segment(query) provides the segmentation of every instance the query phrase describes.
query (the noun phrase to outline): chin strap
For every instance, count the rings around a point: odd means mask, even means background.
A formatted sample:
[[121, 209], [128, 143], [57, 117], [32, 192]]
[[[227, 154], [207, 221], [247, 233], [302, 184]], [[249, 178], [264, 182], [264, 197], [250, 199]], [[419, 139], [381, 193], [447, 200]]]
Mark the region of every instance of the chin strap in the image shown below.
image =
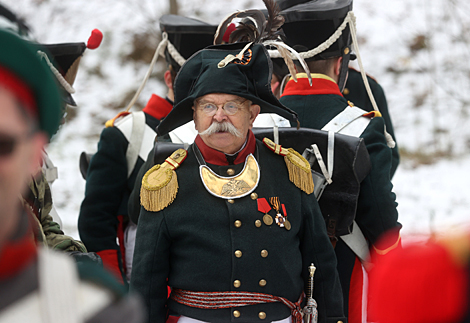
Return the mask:
[[164, 56], [165, 49], [167, 49], [173, 59], [181, 66], [187, 61], [181, 55], [174, 46], [169, 40], [167, 32], [162, 32], [162, 41], [158, 45], [156, 49], [148, 70], [142, 82], [131, 101], [126, 108], [124, 112], [128, 112], [133, 105], [134, 105], [141, 93], [153, 70], [153, 68], [159, 56], [165, 57]]

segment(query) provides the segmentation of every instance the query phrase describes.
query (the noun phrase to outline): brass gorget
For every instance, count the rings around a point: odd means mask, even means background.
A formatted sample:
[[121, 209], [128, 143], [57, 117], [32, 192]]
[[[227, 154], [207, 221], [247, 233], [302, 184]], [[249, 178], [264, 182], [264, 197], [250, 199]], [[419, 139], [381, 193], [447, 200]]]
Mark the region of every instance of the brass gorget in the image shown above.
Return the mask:
[[246, 159], [243, 170], [237, 175], [230, 177], [224, 177], [217, 174], [205, 165], [200, 165], [200, 175], [205, 188], [214, 196], [225, 199], [234, 199], [243, 197], [253, 192], [259, 183], [260, 175], [260, 171], [258, 163], [252, 154], [249, 154]]

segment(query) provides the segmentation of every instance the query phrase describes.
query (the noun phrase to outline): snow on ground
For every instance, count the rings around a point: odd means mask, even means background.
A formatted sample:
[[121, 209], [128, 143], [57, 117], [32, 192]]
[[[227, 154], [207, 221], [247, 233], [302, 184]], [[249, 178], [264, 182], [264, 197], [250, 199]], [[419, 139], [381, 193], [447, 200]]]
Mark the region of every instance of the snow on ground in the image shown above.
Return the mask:
[[[470, 67], [466, 63], [470, 58], [469, 20], [470, 4], [465, 0], [432, 0], [426, 1], [404, 0], [387, 1], [355, 0], [354, 4], [361, 54], [366, 71], [377, 79], [385, 89], [399, 147], [406, 152], [393, 180], [405, 239], [413, 239], [414, 234], [426, 238], [431, 233], [470, 227], [468, 186], [470, 163], [470, 132], [468, 111]], [[74, 97], [79, 106], [73, 113], [77, 115], [62, 128], [47, 150], [59, 170], [59, 178], [52, 187], [55, 204], [62, 219], [66, 233], [78, 237], [76, 224], [85, 184], [78, 171], [78, 158], [81, 151], [94, 152], [104, 122], [119, 112], [111, 106], [126, 105], [124, 98], [137, 88], [147, 69], [147, 64], [125, 59], [133, 51], [133, 35], [146, 33], [149, 47], [156, 47], [158, 40], [158, 17], [167, 11], [167, 1], [136, 0], [4, 0], [3, 3], [22, 16], [32, 26], [37, 39], [44, 43], [86, 41], [93, 28], [98, 28], [104, 32], [103, 44], [96, 50], [85, 52], [74, 87], [77, 92]], [[263, 8], [262, 0], [243, 1], [179, 0], [180, 14], [216, 23], [234, 9]], [[142, 106], [152, 92], [165, 95], [164, 85], [155, 77], [149, 81], [139, 101]], [[161, 62], [154, 70], [163, 69]]]

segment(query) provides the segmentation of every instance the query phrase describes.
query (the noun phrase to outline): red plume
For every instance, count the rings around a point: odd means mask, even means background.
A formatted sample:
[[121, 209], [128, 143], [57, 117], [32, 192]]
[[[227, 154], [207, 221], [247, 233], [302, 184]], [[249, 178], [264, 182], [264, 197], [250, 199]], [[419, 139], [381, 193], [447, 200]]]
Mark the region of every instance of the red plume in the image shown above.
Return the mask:
[[223, 40], [225, 43], [229, 43], [230, 34], [236, 29], [236, 27], [234, 23], [231, 23], [227, 28], [227, 29], [224, 34], [223, 39]]
[[103, 38], [103, 35], [101, 31], [97, 29], [94, 29], [91, 34], [91, 35], [88, 40], [87, 44], [87, 48], [92, 50], [98, 48], [100, 45]]

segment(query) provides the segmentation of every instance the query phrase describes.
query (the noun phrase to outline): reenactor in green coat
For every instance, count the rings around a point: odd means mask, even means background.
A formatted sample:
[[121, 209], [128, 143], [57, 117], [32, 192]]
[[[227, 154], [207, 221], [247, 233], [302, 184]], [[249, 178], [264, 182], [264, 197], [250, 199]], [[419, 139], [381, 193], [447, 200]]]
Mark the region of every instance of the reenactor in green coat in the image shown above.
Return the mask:
[[101, 267], [88, 262], [77, 265], [71, 257], [44, 247], [38, 247], [33, 235], [34, 217], [22, 204], [20, 196], [25, 193], [28, 181], [40, 166], [44, 146], [58, 129], [60, 119], [61, 98], [55, 77], [46, 63], [38, 56], [39, 44], [27, 42], [11, 32], [0, 28], [0, 42], [2, 46], [0, 53], [0, 229], [0, 322], [40, 322], [44, 323], [73, 322], [143, 322], [142, 306], [137, 298], [125, 296], [125, 290], [105, 272]]
[[162, 51], [156, 54], [165, 55], [168, 68], [164, 75], [165, 82], [168, 88], [167, 96], [163, 97], [153, 94], [143, 111], [127, 112], [122, 113], [106, 123], [106, 127], [102, 130], [98, 146], [98, 150], [91, 160], [87, 171], [85, 195], [81, 205], [78, 223], [79, 233], [88, 250], [98, 253], [103, 260], [105, 267], [114, 273], [119, 280], [126, 284], [131, 276], [136, 225], [128, 216], [128, 200], [135, 183], [137, 174], [146, 159], [149, 152], [153, 147], [155, 136], [155, 130], [160, 121], [170, 112], [173, 106], [173, 83], [180, 66], [192, 55], [198, 50], [211, 45], [216, 26], [199, 20], [175, 15], [165, 15], [160, 18], [160, 25], [163, 39], [158, 48]]
[[[169, 318], [179, 317], [179, 322], [301, 322], [305, 286], [310, 277], [309, 268], [312, 264], [317, 268], [314, 275], [315, 285], [310, 300], [312, 313], [317, 304], [319, 322], [346, 322], [343, 312], [341, 291], [337, 273], [335, 257], [313, 189], [309, 163], [294, 150], [282, 147], [266, 139], [262, 141], [256, 140], [251, 130], [254, 121], [259, 113], [276, 113], [292, 121], [296, 121], [296, 114], [282, 105], [273, 94], [270, 86], [272, 67], [267, 51], [261, 43], [240, 43], [211, 46], [193, 55], [183, 66], [175, 81], [175, 107], [157, 128], [158, 135], [162, 135], [193, 119], [199, 133], [195, 141], [187, 150], [179, 149], [170, 154], [163, 163], [153, 167], [144, 175], [141, 193], [142, 208], [139, 219], [130, 290], [140, 292], [147, 303], [149, 322], [164, 322]], [[167, 300], [167, 285], [171, 286], [171, 295]]]
[[[373, 106], [368, 95], [360, 72], [349, 66], [348, 73], [348, 77], [344, 89], [342, 93], [346, 100], [351, 101], [356, 106], [360, 107], [366, 111], [370, 111], [374, 110]], [[367, 75], [368, 82], [385, 124], [387, 131], [392, 137], [396, 144], [396, 138], [394, 133], [394, 129], [388, 108], [388, 105], [384, 91], [380, 84], [371, 76]], [[392, 179], [400, 162], [398, 145], [397, 144], [392, 149], [392, 164], [390, 174]]]
[[[336, 222], [327, 220], [328, 233], [334, 245], [338, 261], [338, 269], [343, 291], [345, 309], [349, 322], [359, 323], [367, 319], [366, 305], [368, 300], [366, 290], [367, 282], [368, 258], [384, 255], [400, 245], [398, 214], [390, 177], [392, 162], [391, 138], [385, 131], [384, 122], [378, 111], [369, 112], [353, 105], [344, 98], [341, 92], [345, 84], [351, 50], [351, 32], [354, 25], [352, 17], [352, 0], [344, 0], [332, 2], [326, 0], [308, 1], [292, 6], [287, 6], [294, 1], [280, 1], [283, 8], [282, 14], [286, 20], [283, 27], [288, 45], [297, 49], [300, 55], [304, 57], [310, 70], [311, 84], [306, 73], [297, 73], [297, 82], [291, 78], [286, 85], [280, 101], [285, 105], [298, 113], [301, 126], [311, 128], [337, 132], [362, 138], [368, 151], [371, 163], [371, 170], [368, 176], [362, 181], [356, 211], [355, 221], [349, 227], [350, 236], [346, 238], [337, 235]], [[392, 229], [395, 239], [388, 245], [377, 245], [378, 238], [385, 232]], [[332, 38], [337, 30], [341, 31], [339, 38]], [[305, 34], [305, 30], [317, 31]]]

